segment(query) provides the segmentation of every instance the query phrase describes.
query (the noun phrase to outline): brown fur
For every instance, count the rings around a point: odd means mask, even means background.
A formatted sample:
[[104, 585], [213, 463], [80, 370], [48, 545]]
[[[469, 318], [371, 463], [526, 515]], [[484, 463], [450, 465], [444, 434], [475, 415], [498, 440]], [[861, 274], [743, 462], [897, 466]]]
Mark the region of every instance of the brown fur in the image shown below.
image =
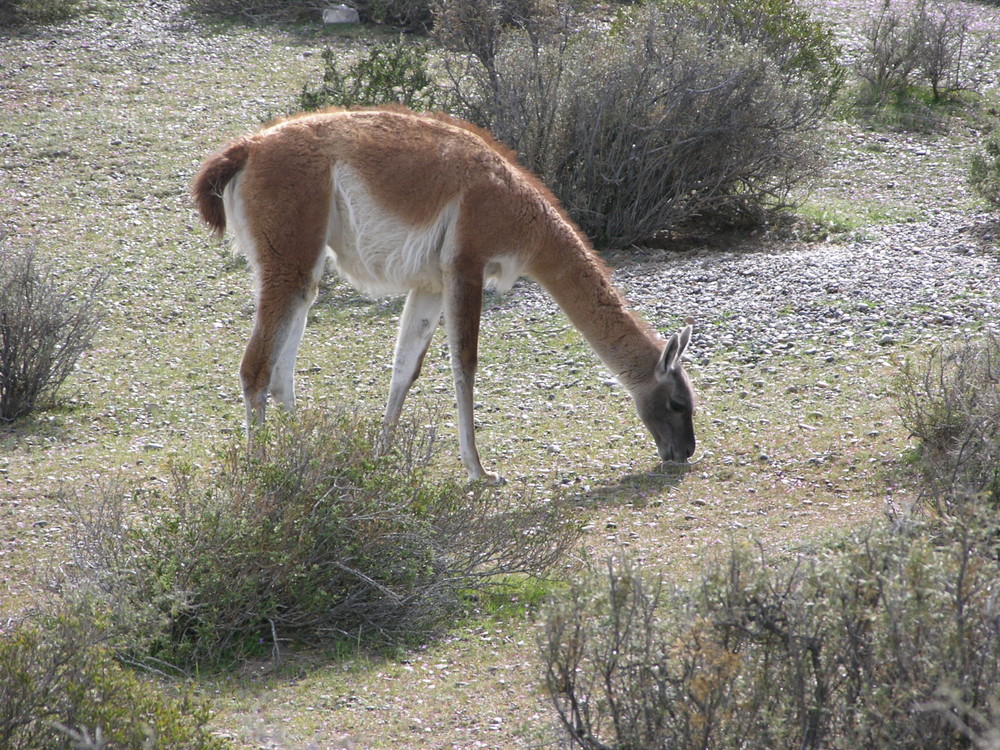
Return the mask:
[[[520, 270], [536, 278], [552, 295], [602, 359], [628, 387], [664, 458], [688, 458], [695, 444], [689, 419], [668, 417], [661, 406], [679, 391], [693, 410], [693, 395], [678, 361], [691, 333], [672, 338], [673, 350], [629, 310], [611, 282], [607, 268], [549, 190], [486, 131], [444, 114], [420, 115], [399, 107], [352, 110], [332, 110], [280, 120], [255, 134], [235, 140], [205, 161], [192, 186], [201, 216], [217, 234], [237, 220], [234, 230], [257, 276], [258, 297], [254, 331], [240, 367], [250, 424], [263, 418], [267, 390], [291, 407], [293, 400], [289, 369], [329, 242], [341, 272], [361, 288], [410, 292], [415, 312], [402, 323], [386, 420], [388, 428], [396, 420], [406, 389], [415, 378], [437, 319], [425, 319], [443, 306], [458, 397], [463, 460], [473, 477], [491, 476], [481, 468], [472, 433], [472, 390], [476, 365], [484, 276], [497, 275], [509, 284]], [[404, 245], [392, 245], [395, 231]]]

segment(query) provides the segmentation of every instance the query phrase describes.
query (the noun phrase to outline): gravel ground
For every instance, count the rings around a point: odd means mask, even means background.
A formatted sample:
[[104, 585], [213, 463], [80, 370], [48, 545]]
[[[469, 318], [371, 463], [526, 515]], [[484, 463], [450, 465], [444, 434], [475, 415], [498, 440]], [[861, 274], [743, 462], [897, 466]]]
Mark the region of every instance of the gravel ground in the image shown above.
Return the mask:
[[712, 361], [720, 350], [735, 350], [737, 361], [750, 362], [792, 352], [818, 355], [833, 361], [845, 348], [871, 352], [929, 334], [943, 338], [970, 333], [983, 327], [1000, 328], [1000, 257], [995, 238], [999, 225], [989, 217], [956, 214], [931, 221], [879, 228], [871, 239], [837, 244], [770, 243], [726, 251], [695, 251], [676, 258], [622, 268], [617, 275], [635, 305], [657, 311], [650, 316], [656, 321], [687, 314], [696, 318], [699, 336], [693, 356], [700, 362]]
[[[926, 221], [879, 227], [865, 239], [841, 242], [806, 243], [775, 240], [737, 241], [731, 249], [700, 249], [682, 252], [663, 251], [640, 260], [619, 256], [614, 278], [634, 307], [660, 328], [691, 315], [696, 320], [696, 336], [688, 355], [700, 368], [755, 363], [769, 366], [786, 354], [803, 354], [834, 362], [847, 351], [878, 354], [899, 343], [959, 339], [982, 330], [1000, 330], [1000, 222], [992, 215], [954, 213]], [[553, 306], [543, 291], [533, 284], [522, 284], [503, 304], [544, 310]]]

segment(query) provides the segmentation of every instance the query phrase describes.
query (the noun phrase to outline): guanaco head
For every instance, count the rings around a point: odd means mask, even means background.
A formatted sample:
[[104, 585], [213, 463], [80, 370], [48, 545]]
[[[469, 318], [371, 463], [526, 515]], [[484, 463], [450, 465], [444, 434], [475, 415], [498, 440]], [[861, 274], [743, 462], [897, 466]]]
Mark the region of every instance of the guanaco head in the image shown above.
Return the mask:
[[661, 460], [684, 463], [693, 455], [696, 445], [693, 422], [695, 401], [693, 389], [681, 363], [681, 358], [691, 338], [692, 326], [688, 325], [670, 336], [656, 365], [652, 384], [634, 395], [639, 415], [654, 437]]

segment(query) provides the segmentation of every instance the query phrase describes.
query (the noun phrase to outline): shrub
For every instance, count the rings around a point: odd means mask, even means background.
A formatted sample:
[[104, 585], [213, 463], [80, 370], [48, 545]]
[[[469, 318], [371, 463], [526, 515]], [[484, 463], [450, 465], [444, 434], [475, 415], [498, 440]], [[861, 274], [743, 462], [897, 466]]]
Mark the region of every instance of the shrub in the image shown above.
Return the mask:
[[317, 0], [229, 0], [187, 0], [189, 7], [196, 12], [212, 16], [241, 17], [253, 20], [303, 20], [309, 18], [315, 20], [319, 18], [323, 8], [327, 7], [329, 3]]
[[886, 1], [876, 14], [869, 19], [864, 28], [863, 35], [865, 45], [857, 63], [857, 70], [860, 76], [867, 84], [866, 96], [868, 101], [881, 102], [889, 93], [904, 90], [908, 87], [911, 75], [917, 66], [917, 39], [913, 29], [906, 21], [899, 10]]
[[324, 65], [321, 84], [314, 88], [304, 86], [298, 101], [298, 109], [309, 111], [332, 106], [372, 106], [396, 102], [420, 111], [444, 107], [441, 92], [435, 88], [427, 67], [427, 54], [425, 48], [400, 41], [373, 45], [367, 54], [349, 66], [345, 72], [341, 71], [337, 52], [328, 48], [321, 53]]
[[73, 17], [83, 11], [87, 4], [82, 0], [4, 0], [0, 5], [0, 26], [21, 24], [46, 23], [62, 20]]
[[571, 745], [589, 749], [649, 747], [689, 748], [724, 747], [842, 749], [881, 747], [936, 748], [961, 746], [964, 733], [939, 702], [946, 694], [968, 709], [967, 717], [987, 712], [1000, 695], [1000, 635], [995, 601], [996, 557], [960, 531], [943, 537], [883, 530], [849, 535], [838, 547], [784, 564], [739, 547], [727, 557], [711, 563], [690, 587], [668, 586], [662, 578], [651, 580], [626, 562], [609, 564], [607, 571], [573, 587], [548, 613], [541, 645], [545, 687]]
[[978, 341], [970, 341], [956, 347], [939, 346], [931, 351], [926, 361], [918, 364], [911, 360], [903, 368], [899, 383], [901, 416], [904, 425], [917, 440], [917, 456], [927, 487], [925, 499], [937, 513], [948, 516], [977, 513], [983, 504], [993, 515], [1000, 505], [1000, 339], [993, 333]]
[[406, 31], [426, 32], [430, 30], [433, 20], [432, 8], [436, 0], [355, 0], [350, 4], [357, 9], [362, 19], [368, 21], [393, 26]]
[[775, 13], [762, 22], [748, 2], [667, 2], [654, 7], [626, 9], [610, 30], [574, 29], [569, 10], [529, 4], [529, 12], [478, 11], [455, 0], [444, 4], [437, 32], [452, 48], [466, 52], [449, 58], [450, 81], [463, 114], [491, 131], [519, 153], [527, 165], [549, 185], [588, 235], [601, 244], [627, 245], [697, 217], [736, 222], [758, 221], [765, 207], [783, 204], [791, 187], [808, 173], [809, 156], [806, 135], [841, 84], [830, 33], [812, 22], [791, 1], [765, 3]]
[[[392, 449], [379, 450], [378, 426], [355, 415], [304, 415], [300, 421], [270, 428], [271, 434], [252, 454], [233, 448], [214, 477], [202, 476], [189, 467], [177, 467], [169, 490], [148, 493], [142, 488], [106, 487], [89, 510], [75, 499], [79, 517], [76, 545], [80, 569], [94, 572], [94, 584], [103, 589], [115, 620], [131, 619], [132, 642], [123, 644], [140, 660], [149, 656], [183, 665], [216, 663], [275, 648], [290, 638], [315, 642], [335, 640], [378, 646], [434, 634], [460, 612], [469, 594], [494, 587], [503, 574], [540, 575], [579, 534], [565, 519], [558, 504], [519, 508], [492, 488], [430, 482], [425, 469], [429, 445], [416, 429], [401, 426]], [[149, 632], [144, 643], [135, 634]]]
[[973, 151], [969, 159], [968, 179], [975, 193], [996, 208], [1000, 208], [1000, 128], [994, 128], [990, 134], [985, 137], [980, 147]]
[[46, 616], [20, 622], [2, 634], [0, 641], [0, 746], [9, 750], [55, 750], [59, 748], [112, 748], [154, 750], [221, 750], [229, 745], [213, 735], [207, 730], [208, 710], [186, 693], [173, 698], [152, 683], [143, 681], [119, 665], [103, 642], [106, 634], [82, 612], [68, 605]]
[[14, 420], [53, 403], [56, 392], [72, 371], [81, 354], [88, 348], [100, 322], [97, 301], [106, 277], [93, 274], [66, 281], [59, 281], [52, 267], [39, 259], [35, 245], [16, 246], [0, 237], [0, 422]]
[[947, 95], [965, 89], [975, 89], [981, 76], [982, 60], [990, 54], [994, 41], [990, 34], [983, 32], [973, 35], [973, 11], [959, 4], [934, 0], [919, 0], [904, 5], [885, 0], [878, 11], [870, 17], [863, 31], [864, 46], [857, 62], [857, 71], [865, 83], [860, 102], [865, 106], [882, 104], [910, 96], [910, 88], [916, 81], [929, 86], [933, 102], [938, 102]]

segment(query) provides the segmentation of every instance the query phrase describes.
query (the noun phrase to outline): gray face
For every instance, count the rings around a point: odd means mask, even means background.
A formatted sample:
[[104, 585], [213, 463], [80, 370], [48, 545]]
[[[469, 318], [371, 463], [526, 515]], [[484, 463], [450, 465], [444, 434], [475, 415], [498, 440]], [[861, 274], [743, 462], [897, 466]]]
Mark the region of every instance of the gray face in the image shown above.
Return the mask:
[[655, 385], [636, 400], [640, 417], [654, 437], [661, 460], [684, 463], [694, 454], [696, 445], [693, 421], [695, 402], [694, 392], [680, 360], [691, 338], [692, 329], [689, 324], [679, 332], [673, 334], [668, 340], [663, 353], [655, 368]]
[[654, 438], [660, 458], [664, 461], [684, 463], [695, 453], [696, 443], [693, 421], [694, 405], [694, 395], [686, 374], [678, 363], [671, 374], [670, 382], [660, 382], [642, 403], [639, 409], [640, 417]]

